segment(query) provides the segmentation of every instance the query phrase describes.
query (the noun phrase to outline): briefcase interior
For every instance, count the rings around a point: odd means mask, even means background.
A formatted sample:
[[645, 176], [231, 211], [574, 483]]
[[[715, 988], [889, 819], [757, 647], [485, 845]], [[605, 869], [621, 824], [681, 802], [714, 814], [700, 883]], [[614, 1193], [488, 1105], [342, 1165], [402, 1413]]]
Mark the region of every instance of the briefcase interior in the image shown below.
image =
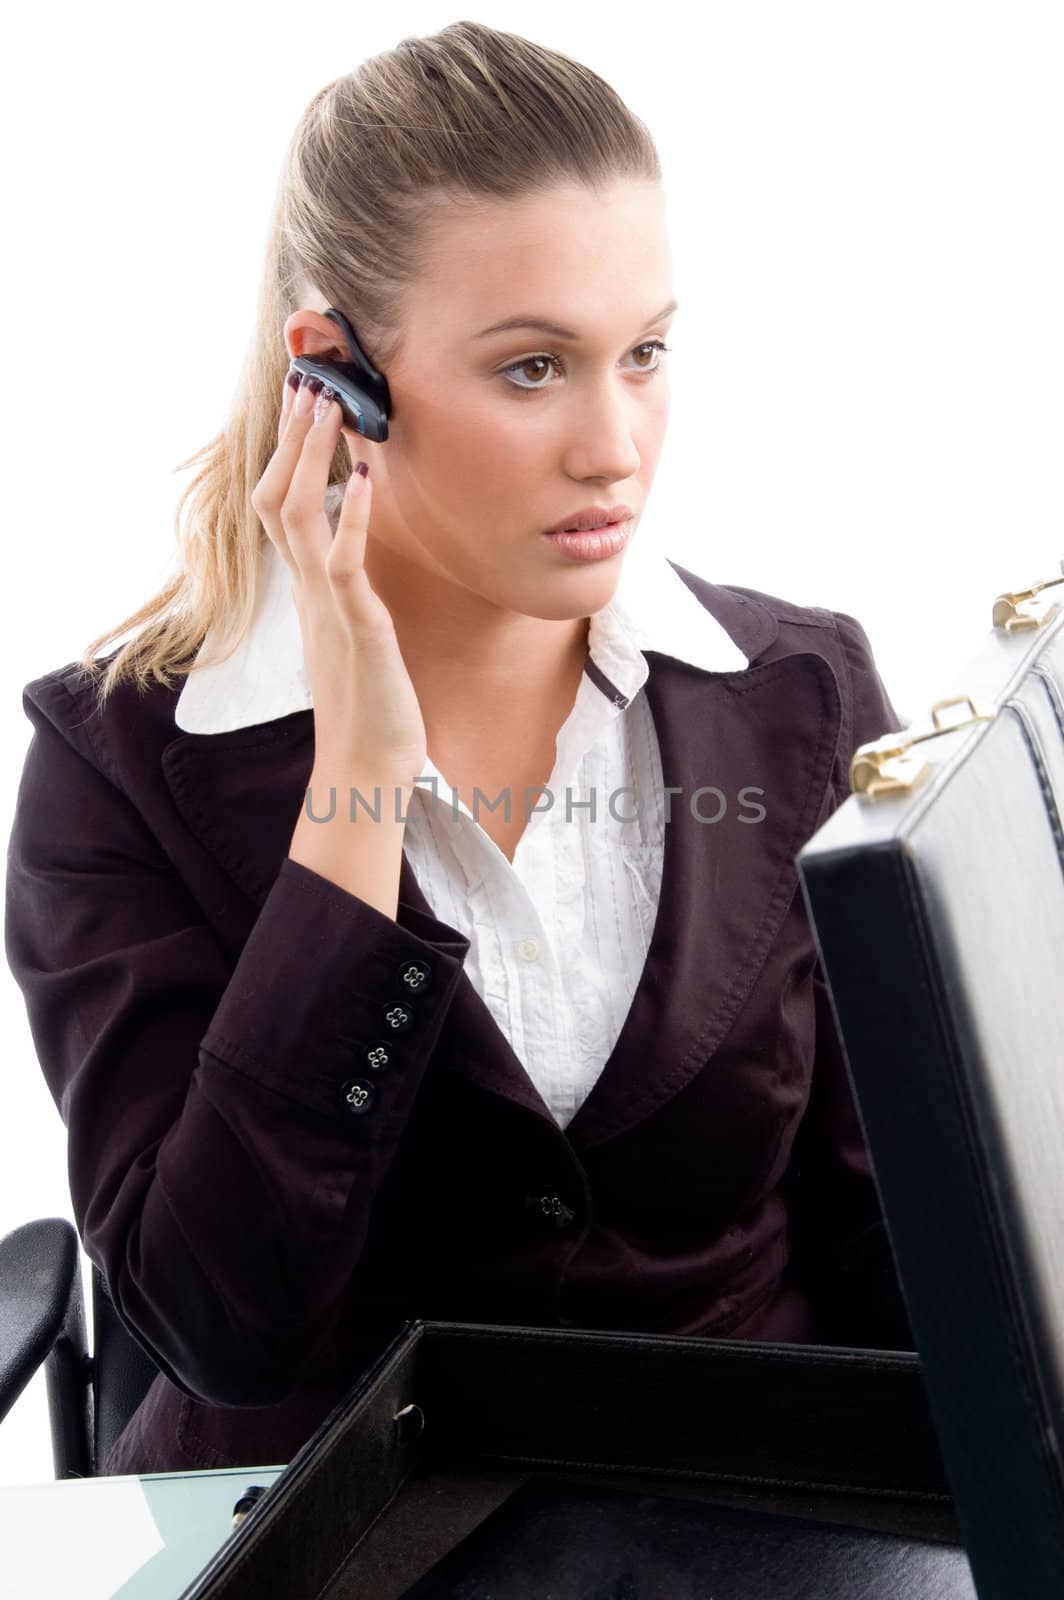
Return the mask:
[[[409, 1323], [310, 1438], [181, 1600], [242, 1600], [278, 1594], [289, 1600], [396, 1600], [518, 1488], [535, 1477], [619, 1488], [887, 1533], [901, 1553], [952, 1546], [968, 1571], [917, 1353], [420, 1320]], [[925, 1588], [893, 1583], [860, 1592], [924, 1600]], [[823, 1599], [847, 1593], [824, 1578]]]

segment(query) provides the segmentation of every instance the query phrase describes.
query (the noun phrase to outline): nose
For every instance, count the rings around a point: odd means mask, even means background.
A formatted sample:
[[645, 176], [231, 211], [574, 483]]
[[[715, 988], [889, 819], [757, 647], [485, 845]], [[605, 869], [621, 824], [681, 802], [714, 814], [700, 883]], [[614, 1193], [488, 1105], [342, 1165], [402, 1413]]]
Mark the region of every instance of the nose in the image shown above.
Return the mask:
[[598, 478], [611, 483], [633, 477], [638, 471], [641, 457], [634, 436], [635, 424], [644, 417], [637, 398], [625, 390], [623, 380], [609, 379], [596, 386], [587, 388], [575, 402], [575, 418], [566, 419], [568, 469], [573, 478]]

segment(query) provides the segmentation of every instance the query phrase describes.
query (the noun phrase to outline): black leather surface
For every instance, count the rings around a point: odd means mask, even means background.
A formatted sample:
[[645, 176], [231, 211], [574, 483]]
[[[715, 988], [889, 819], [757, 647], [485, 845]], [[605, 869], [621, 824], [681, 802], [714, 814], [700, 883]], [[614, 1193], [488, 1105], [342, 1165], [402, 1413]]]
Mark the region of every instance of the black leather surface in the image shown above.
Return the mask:
[[963, 1549], [799, 1519], [553, 1480], [530, 1483], [519, 1489], [422, 1578], [404, 1592], [403, 1600], [529, 1600], [532, 1596], [564, 1600], [783, 1600], [976, 1600], [967, 1558]]
[[993, 635], [957, 682], [957, 690], [998, 703], [995, 719], [924, 744], [933, 775], [906, 796], [850, 797], [799, 855], [799, 867], [837, 1014], [964, 1537], [982, 1600], [1044, 1600], [1064, 1594], [1064, 885], [1064, 619], [1063, 615], [1044, 629], [1008, 640]]
[[[710, 1504], [716, 1499], [795, 1520], [825, 1522], [845, 1539], [854, 1528], [960, 1549], [916, 1354], [418, 1320], [393, 1342], [312, 1436], [183, 1600], [259, 1600], [267, 1592], [292, 1600], [394, 1600], [440, 1561], [507, 1496], [507, 1476], [579, 1479], [589, 1488], [622, 1489]], [[550, 1591], [529, 1589], [528, 1600], [547, 1600]]]
[[423, 1451], [426, 1462], [467, 1457], [550, 1466], [687, 1473], [747, 1482], [947, 1498], [948, 1486], [929, 1407], [919, 1357], [914, 1353], [563, 1329], [519, 1329], [427, 1321], [418, 1357], [415, 1397], [425, 1416]]

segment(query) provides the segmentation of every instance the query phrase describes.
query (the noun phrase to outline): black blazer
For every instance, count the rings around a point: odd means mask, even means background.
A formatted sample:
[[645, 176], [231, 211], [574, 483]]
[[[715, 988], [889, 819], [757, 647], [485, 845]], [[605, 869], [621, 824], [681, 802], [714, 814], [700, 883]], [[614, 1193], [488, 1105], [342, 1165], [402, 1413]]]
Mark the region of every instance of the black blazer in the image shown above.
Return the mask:
[[[667, 783], [678, 788], [666, 834], [660, 906], [643, 974], [616, 1047], [584, 1103], [563, 1132], [462, 969], [469, 941], [433, 916], [404, 857], [397, 921], [287, 857], [314, 758], [312, 710], [223, 734], [182, 733], [173, 722], [178, 689], [120, 687], [102, 715], [76, 663], [28, 683], [22, 701], [34, 729], [19, 789], [8, 860], [5, 942], [44, 1074], [68, 1131], [71, 1199], [85, 1251], [104, 1273], [119, 1314], [162, 1370], [104, 1466], [113, 1473], [286, 1462], [409, 1317], [907, 1348], [914, 1346], [794, 863], [800, 847], [847, 795], [853, 748], [900, 726], [855, 618], [708, 581], [672, 565], [750, 659], [745, 671], [709, 672], [651, 650], [646, 687]], [[730, 797], [758, 785], [766, 818], [752, 827], [734, 803], [716, 825], [698, 823], [684, 798], [710, 783]]]

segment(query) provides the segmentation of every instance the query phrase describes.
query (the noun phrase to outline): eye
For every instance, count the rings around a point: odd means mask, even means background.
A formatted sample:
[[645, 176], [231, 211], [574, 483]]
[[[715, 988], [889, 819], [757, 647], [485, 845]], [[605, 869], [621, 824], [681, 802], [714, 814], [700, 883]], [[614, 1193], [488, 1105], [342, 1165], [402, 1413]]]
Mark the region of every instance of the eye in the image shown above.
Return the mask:
[[[540, 353], [509, 364], [501, 370], [501, 375], [536, 367], [542, 368], [546, 364], [562, 367], [562, 357], [552, 354]], [[671, 348], [659, 339], [644, 342], [634, 348], [633, 354], [640, 351], [665, 353]], [[518, 382], [514, 379], [507, 377], [507, 382], [514, 388], [527, 392], [548, 387], [546, 383], [538, 382], [529, 384]], [[663, 368], [660, 358], [652, 365], [641, 365], [636, 369], [652, 376]]]

